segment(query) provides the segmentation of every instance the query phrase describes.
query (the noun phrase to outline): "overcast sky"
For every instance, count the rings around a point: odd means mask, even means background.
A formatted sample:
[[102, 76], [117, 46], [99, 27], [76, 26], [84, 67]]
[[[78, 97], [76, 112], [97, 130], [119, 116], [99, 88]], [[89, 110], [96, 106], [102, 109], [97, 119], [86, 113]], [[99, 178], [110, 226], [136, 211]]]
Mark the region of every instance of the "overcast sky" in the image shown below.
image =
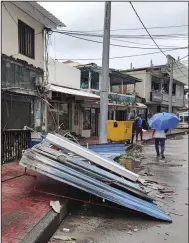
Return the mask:
[[[103, 30], [104, 14], [104, 2], [40, 2], [40, 4], [63, 22], [67, 27], [63, 30], [89, 31], [94, 30]], [[167, 26], [184, 25], [188, 25], [188, 2], [133, 2], [134, 6], [146, 27]], [[77, 39], [56, 33], [51, 36], [50, 56], [53, 58], [73, 59], [98, 58], [102, 58], [102, 44], [89, 42]], [[111, 29], [124, 29], [141, 28], [142, 26], [130, 5], [128, 2], [112, 2], [111, 21]], [[166, 60], [162, 53], [150, 55], [137, 57], [130, 57], [114, 59], [110, 59], [110, 67], [118, 69], [129, 69], [131, 61], [135, 68], [140, 67], [149, 66], [152, 59], [154, 65], [165, 64]], [[125, 47], [119, 47], [111, 46], [110, 51], [110, 57], [116, 57], [140, 54], [159, 51], [155, 49], [144, 50], [140, 49], [133, 49]], [[156, 48], [152, 40], [140, 39], [124, 39], [124, 41], [130, 41], [139, 43], [152, 45], [153, 46], [138, 45], [115, 40], [111, 40], [111, 44], [134, 46], [138, 46], [148, 48]], [[150, 34], [175, 34], [188, 33], [188, 27], [186, 27], [159, 29], [149, 29]], [[177, 46], [181, 47], [188, 46], [188, 40], [174, 40], [170, 39], [162, 40], [157, 39], [156, 41], [158, 45], [169, 46]], [[144, 30], [127, 30], [123, 31], [113, 31], [112, 34], [129, 35], [148, 35]], [[166, 52], [175, 57], [182, 57], [188, 54], [188, 49], [184, 50], [181, 50]], [[91, 60], [83, 61], [79, 60], [76, 62], [85, 63], [94, 62], [101, 66], [101, 60]], [[102, 38], [97, 38], [85, 37], [85, 38], [102, 41]]]

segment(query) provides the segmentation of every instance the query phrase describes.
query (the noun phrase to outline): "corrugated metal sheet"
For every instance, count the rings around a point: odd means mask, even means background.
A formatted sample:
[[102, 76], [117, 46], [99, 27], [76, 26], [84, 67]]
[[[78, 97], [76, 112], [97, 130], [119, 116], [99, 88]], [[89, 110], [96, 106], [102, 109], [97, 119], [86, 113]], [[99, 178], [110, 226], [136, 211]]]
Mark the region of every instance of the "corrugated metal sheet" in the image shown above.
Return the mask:
[[148, 196], [146, 194], [141, 188], [138, 184], [128, 181], [105, 170], [101, 169], [96, 166], [93, 165], [88, 162], [80, 160], [80, 158], [78, 157], [72, 157], [64, 153], [54, 150], [43, 144], [41, 144], [32, 149], [38, 153], [41, 153], [46, 156], [52, 159], [59, 161], [63, 163], [68, 167], [70, 167], [76, 170], [86, 174], [103, 182], [106, 182], [119, 187], [139, 196], [152, 201], [152, 199]]
[[79, 90], [66, 88], [54, 85], [50, 84], [52, 85], [48, 85], [47, 88], [52, 91], [60, 92], [61, 93], [73, 95], [83, 97], [91, 98], [96, 99], [100, 99], [100, 96], [87, 92]]
[[49, 133], [46, 138], [46, 140], [52, 144], [57, 146], [62, 149], [66, 149], [69, 151], [73, 152], [73, 153], [78, 155], [104, 168], [112, 171], [116, 174], [135, 182], [136, 182], [139, 177], [140, 176], [126, 169], [125, 168], [114, 161], [110, 159], [106, 158], [103, 157], [98, 154], [83, 147], [77, 144], [72, 142], [57, 134], [55, 135]]
[[112, 158], [112, 159], [118, 156], [122, 155], [126, 153], [125, 148], [125, 144], [123, 143], [117, 143], [111, 144], [113, 143], [109, 143], [105, 144], [97, 144], [85, 146], [83, 146], [88, 148], [88, 149], [93, 151], [103, 156], [108, 158]]
[[54, 179], [65, 183], [87, 192], [104, 199], [115, 203], [124, 207], [144, 213], [155, 218], [160, 219], [166, 221], [171, 221], [171, 218], [153, 203], [143, 200], [118, 189], [115, 188], [85, 174], [72, 168], [68, 167], [64, 164], [48, 158], [42, 155], [40, 155], [35, 152], [31, 150], [27, 150], [24, 154], [20, 162], [20, 164], [24, 166], [32, 169], [38, 171], [38, 172]]

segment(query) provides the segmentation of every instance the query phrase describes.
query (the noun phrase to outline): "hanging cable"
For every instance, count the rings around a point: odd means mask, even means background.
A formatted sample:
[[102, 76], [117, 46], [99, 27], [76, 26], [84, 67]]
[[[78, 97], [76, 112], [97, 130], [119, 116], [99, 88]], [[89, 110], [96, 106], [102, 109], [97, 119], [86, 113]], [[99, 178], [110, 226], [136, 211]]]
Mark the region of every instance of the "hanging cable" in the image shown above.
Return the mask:
[[[120, 59], [130, 57], [137, 57], [149, 55], [161, 53], [162, 52], [158, 51], [156, 52], [146, 53], [142, 54], [130, 55], [124, 56], [110, 57], [110, 59]], [[102, 58], [72, 58], [74, 59], [70, 58], [58, 58], [55, 60], [60, 60], [64, 61], [72, 59], [70, 60], [75, 61], [87, 61], [92, 60], [90, 61], [102, 60]], [[169, 50], [163, 52], [174, 51], [175, 51], [175, 48], [174, 50]], [[185, 48], [177, 48], [180, 49], [187, 49], [187, 47]]]
[[[54, 31], [52, 32], [63, 34], [67, 36], [68, 36], [78, 39], [90, 42], [102, 44], [102, 41], [93, 40], [77, 36], [71, 34], [63, 33], [58, 31]], [[147, 48], [139, 47], [129, 46], [123, 45], [113, 44], [109, 44], [112, 46], [125, 48], [138, 49], [157, 49], [157, 48]], [[164, 48], [162, 49], [171, 50], [176, 50], [179, 48]], [[183, 48], [188, 48], [186, 47], [180, 47]], [[158, 50], [159, 49], [161, 48], [158, 48]]]
[[[96, 37], [103, 38], [103, 35], [101, 34], [92, 34], [84, 32], [80, 32], [70, 31], [53, 30], [53, 32], [56, 32], [69, 35], [81, 36], [88, 37]], [[150, 35], [154, 38], [161, 39], [169, 38], [168, 39], [180, 38], [178, 39], [184, 38], [188, 39], [188, 33], [181, 33], [183, 34], [178, 34], [156, 35]], [[113, 34], [115, 35], [110, 35], [110, 38], [127, 38], [137, 39], [135, 38], [143, 39], [150, 38], [149, 35], [117, 35]]]
[[160, 51], [166, 58], [167, 56], [166, 55], [158, 45], [149, 32], [142, 21], [134, 7], [132, 3], [130, 2], [129, 2], [135, 13], [141, 23], [148, 34], [154, 43]]
[[[162, 29], [171, 28], [175, 28], [188, 27], [188, 25], [178, 25], [174, 26], [163, 26], [149, 27], [146, 28], [150, 29]], [[110, 31], [123, 31], [127, 30], [125, 31], [140, 30], [144, 28], [128, 28], [126, 29], [113, 29]], [[93, 30], [89, 31], [85, 30], [86, 31], [73, 31], [76, 32], [84, 32], [89, 33], [102, 31], [104, 30]], [[69, 31], [68, 29], [67, 31]]]
[[181, 60], [186, 58], [187, 56], [188, 58], [188, 53], [187, 55], [179, 59], [180, 62]]

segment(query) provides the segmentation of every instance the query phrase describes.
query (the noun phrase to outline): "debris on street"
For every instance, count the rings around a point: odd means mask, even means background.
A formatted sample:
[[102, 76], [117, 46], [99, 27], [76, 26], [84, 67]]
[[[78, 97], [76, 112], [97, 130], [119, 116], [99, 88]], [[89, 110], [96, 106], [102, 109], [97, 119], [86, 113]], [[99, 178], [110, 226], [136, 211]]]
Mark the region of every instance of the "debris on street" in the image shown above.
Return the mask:
[[56, 213], [60, 213], [60, 207], [61, 209], [60, 202], [58, 201], [52, 201], [51, 199], [50, 204], [50, 205], [52, 208]]
[[70, 230], [71, 229], [63, 228], [63, 232], [64, 232], [68, 233]]
[[[94, 195], [104, 200], [103, 204], [107, 201], [109, 201], [119, 205], [148, 215], [158, 219], [171, 222], [171, 218], [153, 202], [152, 197], [146, 193], [145, 189], [140, 187], [136, 181], [139, 177], [139, 175], [127, 170], [119, 165], [114, 161], [103, 157], [97, 154], [60, 136], [49, 134], [43, 142], [26, 151], [23, 155], [20, 163], [22, 166], [27, 167], [54, 179], [72, 186]], [[60, 150], [58, 151], [50, 148], [51, 144], [57, 146]], [[76, 158], [67, 154], [71, 153], [76, 154]], [[107, 171], [111, 169], [111, 172]], [[129, 181], [133, 179], [133, 182]]]
[[52, 237], [56, 240], [66, 241], [67, 243], [67, 241], [70, 242], [75, 242], [76, 240], [77, 239], [73, 237], [58, 235], [56, 235]]

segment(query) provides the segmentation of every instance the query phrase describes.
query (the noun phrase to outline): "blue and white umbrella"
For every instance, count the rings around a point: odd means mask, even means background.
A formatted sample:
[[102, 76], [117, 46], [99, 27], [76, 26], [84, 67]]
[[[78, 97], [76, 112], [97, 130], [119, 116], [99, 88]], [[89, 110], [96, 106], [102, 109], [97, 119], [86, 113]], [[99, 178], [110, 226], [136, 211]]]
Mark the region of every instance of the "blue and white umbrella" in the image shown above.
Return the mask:
[[154, 115], [151, 119], [149, 119], [148, 123], [151, 128], [154, 129], [159, 130], [163, 130], [175, 128], [178, 124], [180, 120], [179, 119], [175, 114], [171, 113], [168, 113], [164, 112], [162, 113], [158, 113]]

